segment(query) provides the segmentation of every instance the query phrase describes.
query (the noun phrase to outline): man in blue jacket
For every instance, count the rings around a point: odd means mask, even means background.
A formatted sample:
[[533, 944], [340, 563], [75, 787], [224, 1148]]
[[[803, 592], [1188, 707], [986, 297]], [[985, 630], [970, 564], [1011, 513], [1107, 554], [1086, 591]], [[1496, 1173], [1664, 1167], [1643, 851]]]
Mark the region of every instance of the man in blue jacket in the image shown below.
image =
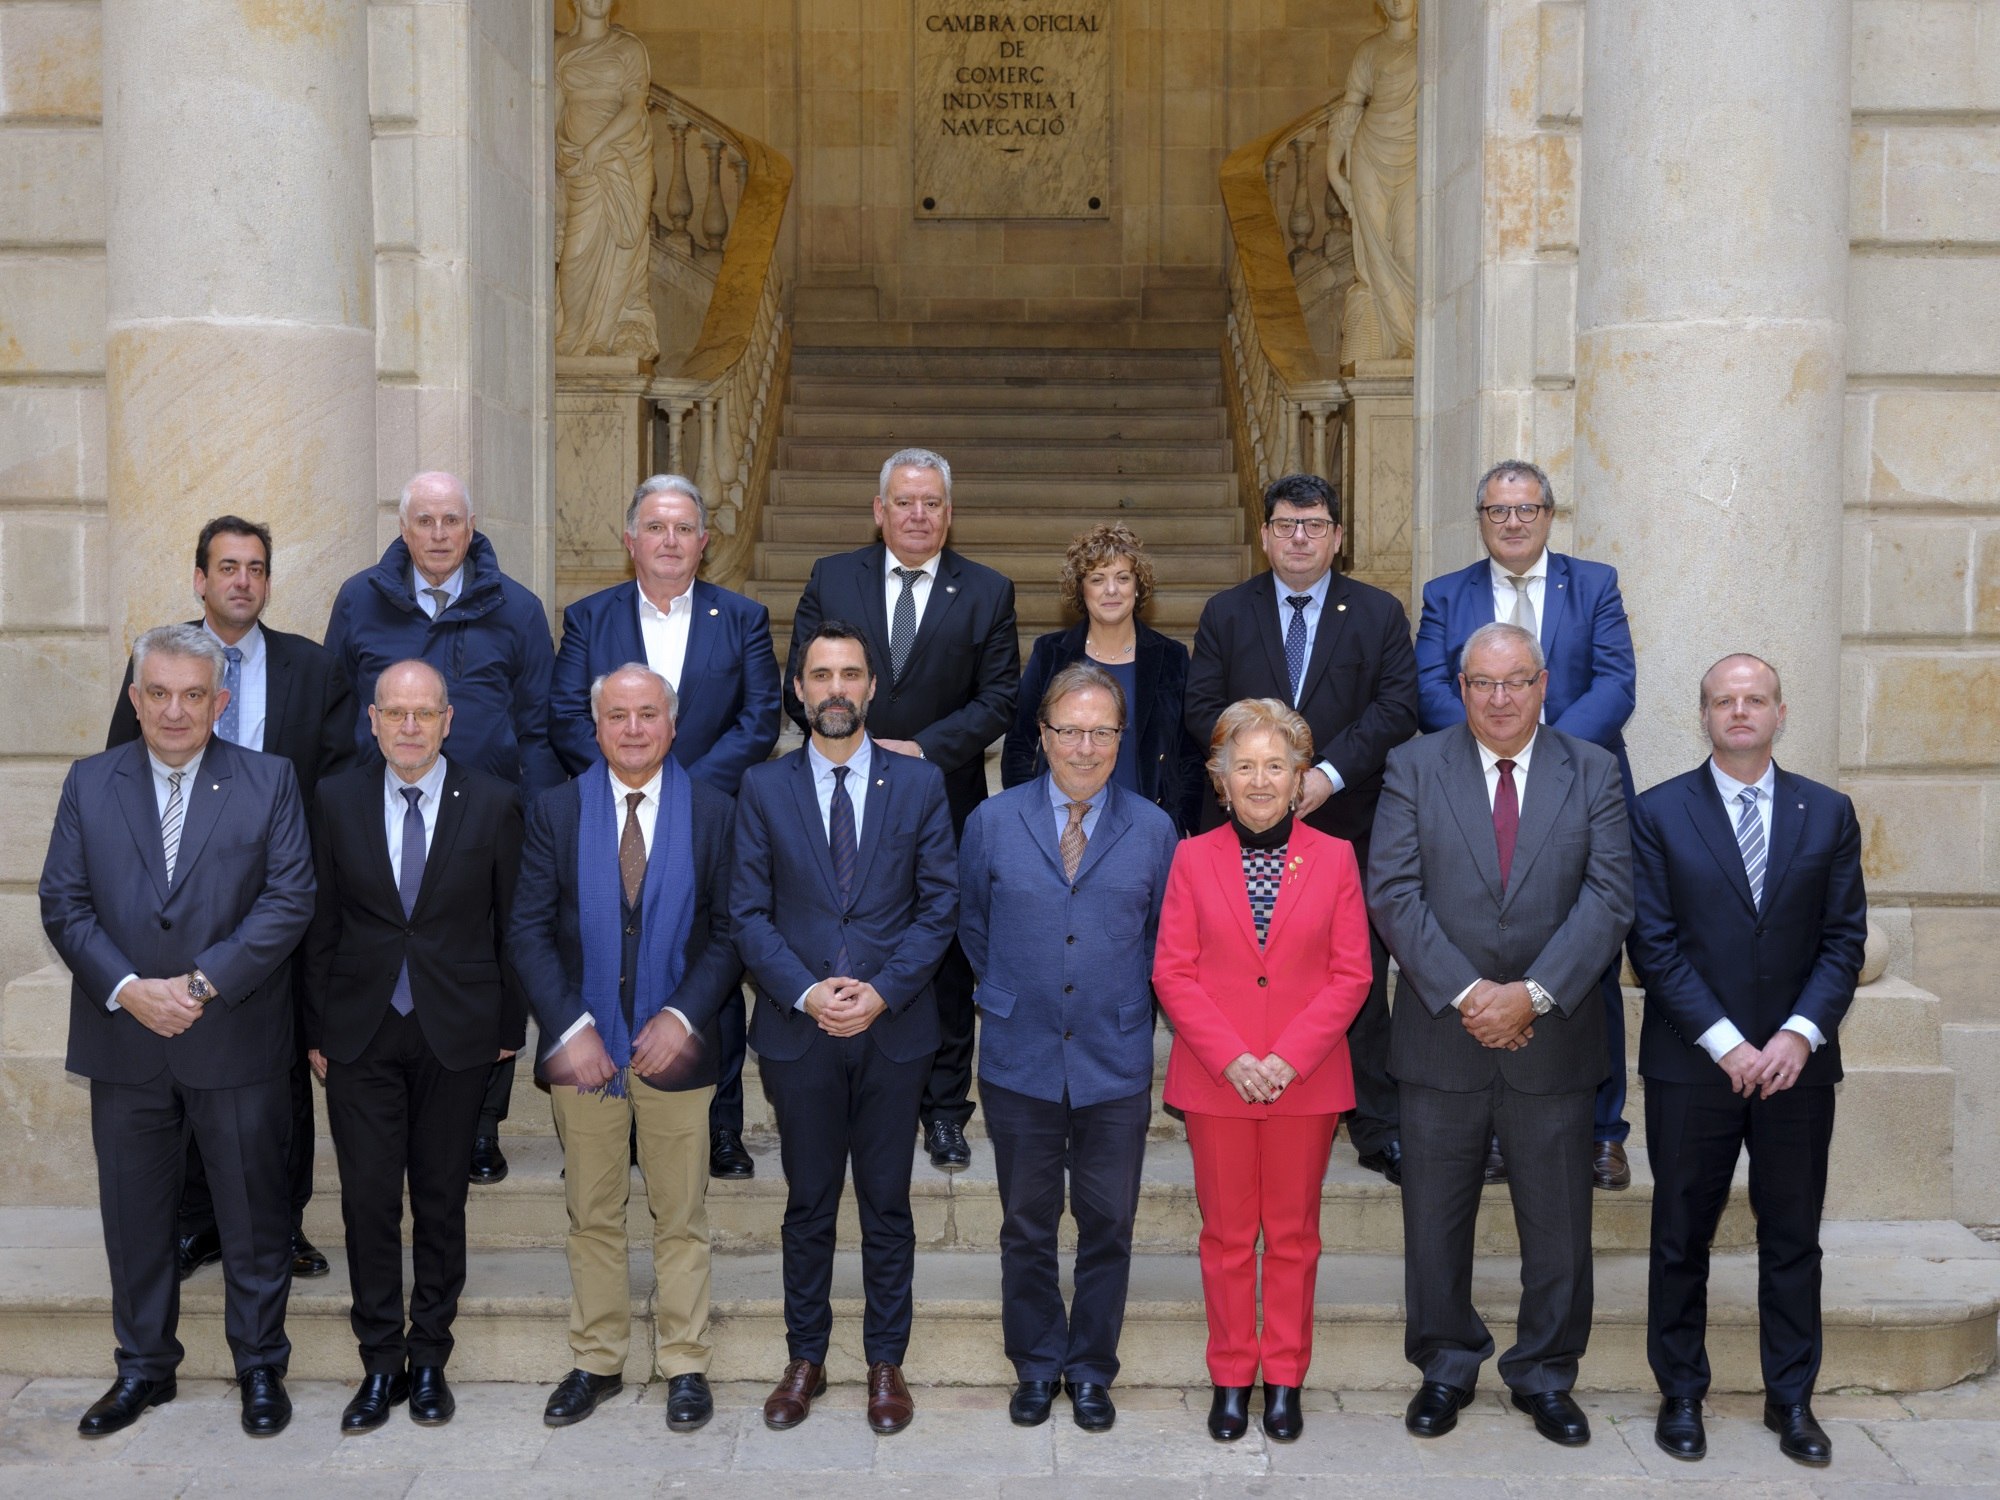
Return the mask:
[[[1417, 645], [1421, 729], [1427, 734], [1465, 721], [1457, 680], [1460, 653], [1475, 629], [1496, 621], [1520, 625], [1536, 635], [1547, 662], [1545, 724], [1609, 750], [1617, 757], [1628, 805], [1634, 791], [1621, 732], [1636, 703], [1635, 653], [1615, 568], [1554, 552], [1547, 545], [1556, 507], [1552, 487], [1546, 473], [1525, 460], [1507, 460], [1488, 470], [1474, 490], [1477, 521], [1487, 558], [1425, 584]], [[1600, 1190], [1623, 1190], [1631, 1181], [1625, 1150], [1626, 1049], [1619, 961], [1615, 959], [1599, 984], [1605, 1010], [1608, 1072], [1598, 1091], [1594, 1112], [1593, 1180]], [[1489, 1151], [1487, 1181], [1505, 1181], [1506, 1167], [1496, 1142]]]
[[[447, 472], [421, 472], [405, 485], [398, 504], [402, 535], [389, 545], [378, 564], [346, 580], [336, 597], [325, 635], [325, 646], [341, 665], [359, 701], [372, 702], [377, 675], [396, 662], [420, 658], [444, 676], [453, 710], [452, 761], [516, 785], [524, 811], [537, 795], [565, 779], [548, 742], [548, 702], [554, 654], [546, 616], [534, 593], [502, 573], [491, 541], [475, 531], [473, 505], [461, 480]], [[516, 1065], [511, 1057], [492, 1068], [475, 1144], [470, 1180], [477, 1185], [499, 1182], [509, 1171], [498, 1141], [498, 1123], [505, 1118]], [[356, 750], [371, 759], [376, 751], [365, 720], [356, 728]]]
[[[1045, 1422], [1058, 1387], [1066, 1384], [1077, 1426], [1095, 1432], [1116, 1421], [1109, 1388], [1116, 1375], [1150, 1106], [1153, 1065], [1152, 960], [1161, 904], [1177, 840], [1173, 819], [1152, 803], [1110, 783], [1127, 717], [1123, 693], [1109, 672], [1085, 662], [1058, 671], [1041, 700], [1038, 719], [1047, 772], [975, 807], [966, 822], [960, 850], [960, 940], [975, 974], [982, 1029], [979, 1065], [982, 1104], [993, 1143], [1003, 1212], [1001, 1235], [1003, 1338], [1019, 1380], [1009, 1411], [1017, 1426]], [[1078, 1234], [1072, 1310], [1066, 1314], [1059, 1280], [1058, 1235], [1066, 1177]]]

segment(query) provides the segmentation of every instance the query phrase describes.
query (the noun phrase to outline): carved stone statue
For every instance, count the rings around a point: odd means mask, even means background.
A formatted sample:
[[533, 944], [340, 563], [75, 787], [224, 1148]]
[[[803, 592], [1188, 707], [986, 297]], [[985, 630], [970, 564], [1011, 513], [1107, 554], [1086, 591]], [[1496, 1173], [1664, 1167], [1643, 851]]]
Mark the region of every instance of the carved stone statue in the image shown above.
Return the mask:
[[1351, 63], [1340, 104], [1334, 112], [1327, 164], [1329, 182], [1351, 220], [1355, 275], [1342, 313], [1342, 361], [1411, 358], [1414, 344], [1418, 61], [1416, 0], [1377, 0], [1388, 25], [1362, 42]]
[[650, 63], [644, 45], [631, 33], [608, 22], [613, 0], [576, 0], [576, 25], [558, 36], [554, 66], [559, 98], [557, 133], [558, 208], [555, 334], [558, 355], [628, 355], [651, 359], [658, 355], [657, 329], [650, 299], [650, 218], [654, 187], [653, 142], [648, 110]]

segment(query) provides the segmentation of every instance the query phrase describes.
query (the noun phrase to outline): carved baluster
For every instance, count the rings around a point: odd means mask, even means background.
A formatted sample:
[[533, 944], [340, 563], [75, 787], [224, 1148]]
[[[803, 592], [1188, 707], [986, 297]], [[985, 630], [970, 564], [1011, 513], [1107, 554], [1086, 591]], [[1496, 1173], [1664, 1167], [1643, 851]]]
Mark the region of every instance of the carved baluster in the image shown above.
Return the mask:
[[1309, 410], [1312, 427], [1310, 472], [1330, 481], [1332, 476], [1328, 473], [1327, 424], [1328, 413], [1324, 403], [1315, 403]]
[[1295, 266], [1305, 252], [1314, 224], [1306, 170], [1310, 139], [1302, 136], [1293, 139], [1290, 144], [1293, 161], [1294, 189], [1291, 208], [1287, 227], [1293, 242], [1289, 257]]
[[1277, 185], [1278, 176], [1283, 167], [1279, 157], [1266, 158], [1264, 169], [1268, 192], [1271, 198], [1274, 217], [1278, 211], [1279, 203], [1279, 193]]
[[705, 397], [698, 400], [700, 450], [695, 478], [697, 488], [707, 497], [719, 497], [722, 492], [717, 453], [718, 439], [715, 397]]
[[673, 120], [668, 123], [673, 136], [671, 180], [666, 199], [671, 243], [685, 256], [693, 257], [695, 246], [687, 227], [693, 212], [693, 198], [686, 166], [685, 152], [686, 138], [691, 127], [686, 121]]
[[721, 173], [723, 141], [713, 138], [704, 138], [703, 144], [709, 159], [708, 190], [701, 221], [702, 238], [705, 248], [717, 252], [722, 249], [729, 231], [729, 217], [722, 190]]
[[683, 425], [690, 406], [684, 400], [666, 403], [665, 413], [668, 437], [667, 472], [683, 474]]

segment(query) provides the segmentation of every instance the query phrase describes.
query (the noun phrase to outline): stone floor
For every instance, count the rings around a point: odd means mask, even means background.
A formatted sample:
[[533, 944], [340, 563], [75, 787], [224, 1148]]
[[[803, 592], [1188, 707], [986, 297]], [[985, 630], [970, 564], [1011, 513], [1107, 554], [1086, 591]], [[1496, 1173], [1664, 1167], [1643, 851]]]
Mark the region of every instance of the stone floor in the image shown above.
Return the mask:
[[522, 1384], [460, 1385], [458, 1418], [444, 1430], [418, 1429], [399, 1414], [379, 1433], [344, 1440], [335, 1428], [346, 1387], [305, 1381], [292, 1388], [298, 1415], [281, 1437], [256, 1442], [240, 1434], [234, 1389], [221, 1382], [184, 1382], [179, 1399], [114, 1438], [88, 1444], [74, 1434], [75, 1419], [103, 1387], [100, 1381], [0, 1378], [0, 1496], [152, 1500], [239, 1495], [302, 1500], [496, 1500], [599, 1492], [608, 1500], [688, 1494], [701, 1500], [758, 1500], [810, 1490], [811, 1500], [919, 1496], [924, 1500], [1169, 1500], [1173, 1497], [1318, 1497], [1336, 1493], [1445, 1500], [1541, 1500], [1566, 1482], [1593, 1496], [1854, 1497], [2000, 1497], [2000, 1375], [1939, 1392], [1904, 1396], [1823, 1394], [1816, 1405], [1836, 1445], [1832, 1468], [1813, 1472], [1785, 1461], [1759, 1422], [1756, 1397], [1722, 1396], [1709, 1406], [1710, 1457], [1695, 1466], [1669, 1460], [1651, 1442], [1652, 1403], [1636, 1394], [1587, 1398], [1596, 1436], [1578, 1451], [1550, 1446], [1488, 1389], [1448, 1438], [1420, 1443], [1403, 1432], [1399, 1394], [1308, 1395], [1308, 1431], [1292, 1446], [1269, 1445], [1256, 1430], [1237, 1445], [1215, 1445], [1203, 1430], [1207, 1391], [1137, 1390], [1120, 1394], [1121, 1417], [1113, 1433], [1086, 1436], [1065, 1418], [1025, 1431], [1007, 1423], [1002, 1390], [918, 1389], [918, 1420], [898, 1437], [877, 1440], [863, 1425], [860, 1387], [836, 1387], [801, 1431], [771, 1434], [758, 1417], [763, 1387], [719, 1386], [717, 1418], [701, 1433], [679, 1438], [663, 1428], [663, 1387], [631, 1391], [579, 1426], [551, 1433], [538, 1419], [548, 1388]]

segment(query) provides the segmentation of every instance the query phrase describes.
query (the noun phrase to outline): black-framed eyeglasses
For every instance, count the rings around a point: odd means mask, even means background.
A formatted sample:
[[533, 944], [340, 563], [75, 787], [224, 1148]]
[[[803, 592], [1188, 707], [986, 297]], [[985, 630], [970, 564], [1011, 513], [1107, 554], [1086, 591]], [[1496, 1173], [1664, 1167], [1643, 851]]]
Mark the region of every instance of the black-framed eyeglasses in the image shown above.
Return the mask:
[[1504, 524], [1510, 517], [1525, 522], [1532, 522], [1543, 510], [1552, 510], [1553, 507], [1538, 502], [1512, 505], [1498, 504], [1478, 506], [1479, 513], [1489, 522], [1496, 525]]
[[1075, 749], [1086, 735], [1095, 747], [1102, 749], [1113, 747], [1122, 735], [1122, 728], [1103, 726], [1087, 729], [1076, 726], [1056, 726], [1043, 720], [1042, 727], [1050, 732], [1065, 749]]
[[1289, 539], [1302, 530], [1307, 537], [1317, 541], [1328, 535], [1336, 523], [1323, 517], [1303, 518], [1273, 518], [1266, 523], [1274, 535], [1281, 539]]

